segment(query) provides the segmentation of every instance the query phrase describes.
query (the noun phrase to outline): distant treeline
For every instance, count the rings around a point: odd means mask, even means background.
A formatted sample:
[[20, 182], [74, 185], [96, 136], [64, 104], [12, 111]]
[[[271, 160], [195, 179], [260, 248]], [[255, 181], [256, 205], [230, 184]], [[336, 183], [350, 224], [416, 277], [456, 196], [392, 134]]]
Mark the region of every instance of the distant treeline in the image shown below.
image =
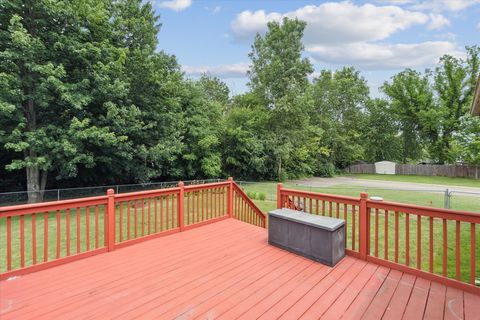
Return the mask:
[[[476, 79], [479, 74], [479, 48], [468, 46], [466, 60], [444, 55], [437, 68], [423, 73], [408, 69], [396, 75], [381, 88], [386, 99], [371, 99], [366, 80], [351, 66], [334, 71], [322, 70], [312, 81], [313, 66], [303, 54], [302, 40], [305, 22], [285, 18], [281, 23], [271, 22], [265, 35], [256, 35], [250, 55], [249, 92], [232, 97], [226, 85], [217, 78], [206, 75], [195, 81], [185, 77], [175, 57], [157, 49], [163, 46], [156, 39], [161, 26], [150, 2], [139, 0], [72, 1], [14, 0], [2, 3], [0, 13], [0, 182], [3, 190], [42, 190], [46, 188], [168, 180], [233, 176], [238, 179], [281, 179], [309, 175], [331, 175], [337, 168], [344, 168], [356, 160], [370, 161], [389, 160], [407, 163], [423, 158], [443, 164], [461, 161], [473, 164], [480, 163], [480, 122], [468, 116]], [[31, 201], [37, 201], [41, 194], [33, 193]]]

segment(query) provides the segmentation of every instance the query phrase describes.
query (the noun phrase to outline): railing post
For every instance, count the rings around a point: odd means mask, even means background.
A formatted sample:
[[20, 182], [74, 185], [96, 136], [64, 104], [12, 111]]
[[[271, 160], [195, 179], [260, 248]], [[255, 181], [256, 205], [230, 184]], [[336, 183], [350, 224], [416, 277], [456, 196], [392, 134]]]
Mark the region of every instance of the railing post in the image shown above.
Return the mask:
[[179, 227], [180, 231], [183, 231], [184, 227], [184, 182], [180, 181], [179, 181], [178, 185], [180, 189], [178, 197], [178, 222]]
[[365, 191], [360, 194], [359, 219], [359, 241], [360, 243], [359, 248], [361, 260], [362, 259], [366, 260], [368, 250], [369, 232], [370, 228], [369, 228], [367, 208], [367, 203], [368, 195]]
[[282, 183], [278, 183], [277, 186], [277, 208], [280, 209], [282, 208], [281, 190], [283, 188], [283, 184]]
[[107, 220], [105, 234], [105, 247], [106, 245], [108, 251], [112, 251], [114, 250], [115, 242], [115, 211], [114, 190], [112, 189], [108, 189], [107, 192], [108, 199], [107, 202], [107, 213], [106, 218]]
[[228, 187], [227, 204], [227, 213], [230, 218], [233, 216], [233, 179], [232, 177], [228, 177], [228, 181], [229, 183]]

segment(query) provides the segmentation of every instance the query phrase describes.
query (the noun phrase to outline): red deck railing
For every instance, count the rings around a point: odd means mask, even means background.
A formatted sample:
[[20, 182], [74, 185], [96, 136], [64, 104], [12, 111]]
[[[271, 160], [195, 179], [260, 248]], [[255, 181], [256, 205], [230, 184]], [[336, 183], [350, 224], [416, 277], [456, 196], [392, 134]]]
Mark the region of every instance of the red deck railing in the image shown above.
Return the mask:
[[119, 194], [115, 194], [111, 188], [105, 196], [23, 205], [0, 207], [0, 237], [6, 239], [5, 246], [0, 246], [0, 279], [44, 269], [49, 267], [123, 247], [152, 238], [183, 231], [232, 217], [262, 227], [266, 225], [265, 216], [230, 177], [226, 182], [184, 186], [183, 182], [179, 183], [178, 187], [156, 190]]
[[480, 275], [479, 265], [477, 260], [480, 255], [479, 237], [477, 233], [479, 229], [480, 217], [478, 213], [457, 211], [390, 202], [369, 200], [367, 193], [361, 193], [359, 198], [288, 189], [279, 184], [277, 190], [277, 208], [287, 207], [313, 214], [335, 217], [345, 220], [345, 230], [347, 254], [382, 265], [458, 288], [479, 294], [480, 288], [475, 285], [476, 277]]

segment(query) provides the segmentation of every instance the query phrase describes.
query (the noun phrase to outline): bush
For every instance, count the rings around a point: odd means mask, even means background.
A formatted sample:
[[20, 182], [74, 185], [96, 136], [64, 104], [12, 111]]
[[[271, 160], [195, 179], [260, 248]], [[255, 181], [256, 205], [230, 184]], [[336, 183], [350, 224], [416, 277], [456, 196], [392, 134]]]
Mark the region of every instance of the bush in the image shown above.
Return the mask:
[[316, 175], [320, 177], [332, 177], [334, 176], [336, 172], [335, 167], [332, 163], [326, 162], [328, 163], [323, 163], [318, 165]]
[[250, 191], [248, 191], [246, 192], [248, 197], [251, 199], [255, 200], [256, 198], [256, 192]]
[[258, 199], [262, 201], [265, 201], [266, 199], [266, 194], [262, 192], [261, 191], [258, 195]]

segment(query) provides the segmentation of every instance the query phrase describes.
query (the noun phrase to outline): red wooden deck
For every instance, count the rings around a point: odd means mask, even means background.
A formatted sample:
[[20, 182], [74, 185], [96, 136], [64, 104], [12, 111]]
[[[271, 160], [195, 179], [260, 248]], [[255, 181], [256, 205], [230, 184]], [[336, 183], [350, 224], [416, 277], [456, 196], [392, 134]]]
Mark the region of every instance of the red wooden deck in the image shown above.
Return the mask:
[[147, 241], [125, 248], [0, 282], [0, 316], [1, 320], [14, 319], [181, 319], [238, 319], [339, 319], [381, 319], [480, 319], [480, 297], [430, 281], [346, 256], [334, 269], [268, 245], [266, 230], [233, 219], [229, 219], [189, 231]]

